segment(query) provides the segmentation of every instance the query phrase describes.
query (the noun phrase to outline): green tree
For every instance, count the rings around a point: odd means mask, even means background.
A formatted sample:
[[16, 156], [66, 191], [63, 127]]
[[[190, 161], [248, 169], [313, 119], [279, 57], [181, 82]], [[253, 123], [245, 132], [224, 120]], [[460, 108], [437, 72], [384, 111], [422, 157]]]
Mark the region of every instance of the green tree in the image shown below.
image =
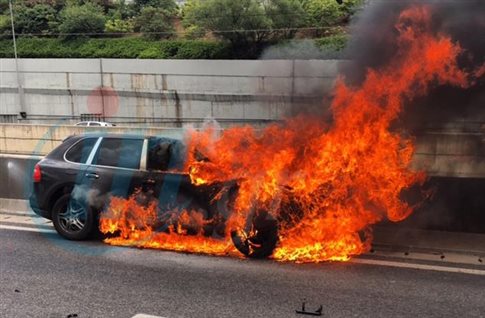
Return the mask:
[[300, 2], [296, 0], [240, 0], [236, 1], [230, 0], [190, 0], [183, 9], [184, 23], [186, 27], [195, 26], [209, 31], [214, 35], [230, 42], [235, 50], [250, 56], [256, 55], [267, 43], [284, 38], [291, 38], [294, 34], [296, 29], [304, 24], [304, 12]]
[[165, 10], [169, 12], [174, 15], [176, 14], [178, 8], [176, 3], [175, 0], [134, 0], [133, 4], [136, 11], [136, 12], [140, 12], [144, 9], [142, 8], [151, 7]]
[[[45, 5], [49, 6], [53, 8], [57, 11], [60, 11], [65, 5], [67, 0], [24, 0], [23, 2], [22, 0], [21, 4], [26, 6], [29, 7], [33, 7], [37, 5]], [[17, 3], [20, 4], [19, 0]]]
[[80, 6], [74, 5], [70, 5], [63, 9], [60, 14], [61, 18], [61, 22], [59, 26], [59, 31], [66, 34], [73, 33], [101, 33], [104, 31], [105, 23], [105, 17], [100, 7], [91, 3], [87, 3]]
[[0, 0], [0, 14], [4, 13], [5, 14], [9, 13], [7, 12], [9, 7], [9, 3], [8, 0]]
[[64, 1], [65, 5], [62, 7], [74, 6], [91, 5], [95, 5], [102, 9], [103, 14], [107, 14], [109, 10], [111, 10], [115, 8], [117, 3], [119, 0], [27, 0], [30, 1]]
[[163, 9], [151, 7], [146, 7], [141, 10], [139, 15], [135, 18], [135, 22], [134, 26], [136, 32], [141, 32], [147, 37], [153, 39], [169, 38], [174, 35], [173, 16], [171, 12]]
[[52, 30], [57, 26], [58, 22], [58, 18], [56, 10], [51, 6], [44, 4], [37, 4], [32, 7], [28, 7], [23, 5], [19, 6], [15, 6], [14, 11], [14, 19], [15, 23], [16, 33], [22, 34], [31, 33], [41, 33], [45, 34], [52, 33]]
[[277, 32], [278, 36], [277, 39], [285, 39], [292, 38], [296, 32], [295, 29], [304, 25], [305, 13], [300, 1], [296, 0], [273, 0], [271, 1], [263, 2], [265, 9], [265, 13], [270, 17], [271, 23], [271, 27], [278, 30]]
[[134, 31], [134, 23], [133, 19], [126, 19], [122, 20], [122, 19], [113, 18], [106, 21], [105, 28], [105, 32], [110, 33], [130, 33]]
[[348, 19], [355, 11], [362, 2], [361, 0], [343, 0], [342, 4], [340, 4], [334, 0], [303, 0], [302, 3], [307, 15], [307, 21], [309, 26], [318, 27], [323, 27], [332, 26], [346, 22]]
[[11, 27], [10, 16], [5, 14], [4, 15], [0, 15], [0, 35], [5, 34], [11, 34]]
[[133, 18], [136, 14], [137, 12], [135, 11], [134, 4], [131, 2], [127, 3], [126, 0], [118, 0], [113, 3], [114, 4], [113, 8], [108, 11], [107, 16], [111, 19], [118, 19], [122, 20], [129, 19]]

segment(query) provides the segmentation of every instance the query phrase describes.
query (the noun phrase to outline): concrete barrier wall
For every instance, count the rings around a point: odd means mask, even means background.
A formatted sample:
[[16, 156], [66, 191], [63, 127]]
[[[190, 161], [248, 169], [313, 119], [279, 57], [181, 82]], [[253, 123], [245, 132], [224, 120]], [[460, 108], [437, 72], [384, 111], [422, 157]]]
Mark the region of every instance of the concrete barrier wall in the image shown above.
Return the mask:
[[485, 128], [481, 131], [473, 132], [461, 132], [457, 131], [453, 132], [448, 131], [434, 132], [423, 132], [416, 136], [416, 150], [413, 163], [413, 169], [425, 171], [431, 176], [451, 177], [474, 178], [485, 178]]
[[[0, 188], [0, 198], [19, 200], [24, 200], [28, 198], [32, 188], [32, 174], [34, 166], [42, 157], [30, 156], [6, 155], [0, 154], [0, 182], [2, 185]], [[0, 208], [9, 208], [4, 206], [0, 206]]]
[[[168, 123], [181, 126], [183, 122], [210, 117], [219, 119], [223, 124], [243, 121], [274, 120], [291, 113], [303, 105], [321, 103], [322, 97], [332, 90], [339, 67], [348, 62], [333, 60], [269, 60], [261, 61], [239, 60], [133, 60], [111, 59], [19, 59], [19, 78], [24, 94], [24, 106], [21, 110], [14, 59], [0, 59], [0, 114], [17, 114], [23, 110], [33, 122], [40, 116], [74, 117], [89, 113], [103, 113], [111, 121], [122, 122], [135, 117], [141, 121], [164, 120]], [[99, 87], [108, 88], [100, 92]]]

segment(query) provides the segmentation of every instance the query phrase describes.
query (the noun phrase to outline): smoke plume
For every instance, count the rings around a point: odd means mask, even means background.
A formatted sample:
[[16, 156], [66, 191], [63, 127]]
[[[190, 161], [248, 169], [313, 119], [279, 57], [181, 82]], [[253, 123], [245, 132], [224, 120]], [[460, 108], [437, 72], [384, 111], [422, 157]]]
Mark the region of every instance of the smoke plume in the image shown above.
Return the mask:
[[[432, 31], [438, 34], [447, 34], [460, 45], [464, 52], [459, 59], [459, 67], [474, 72], [480, 68], [485, 62], [485, 38], [484, 34], [485, 26], [485, 2], [481, 0], [408, 1], [404, 0], [391, 1], [371, 1], [355, 20], [352, 26], [352, 37], [345, 54], [353, 60], [352, 64], [342, 70], [347, 82], [357, 85], [364, 80], [366, 71], [370, 68], [377, 69], [383, 65], [387, 65], [394, 57], [399, 48], [395, 40], [399, 33], [395, 26], [396, 17], [406, 8], [416, 4], [429, 6], [433, 12], [432, 19]], [[463, 122], [485, 122], [485, 77], [481, 76], [473, 86], [466, 89], [446, 85], [434, 89], [430, 93], [407, 104], [400, 119], [400, 124], [409, 130], [418, 130], [424, 128], [431, 128], [464, 127]]]

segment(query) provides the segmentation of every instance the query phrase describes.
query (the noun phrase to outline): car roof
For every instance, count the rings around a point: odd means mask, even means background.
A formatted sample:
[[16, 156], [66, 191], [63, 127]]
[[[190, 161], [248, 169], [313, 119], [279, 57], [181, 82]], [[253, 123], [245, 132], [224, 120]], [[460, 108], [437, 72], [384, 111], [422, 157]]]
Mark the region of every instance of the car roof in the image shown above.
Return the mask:
[[178, 138], [173, 137], [157, 136], [139, 134], [135, 134], [131, 133], [129, 134], [117, 133], [119, 134], [113, 133], [93, 132], [89, 132], [87, 133], [72, 135], [65, 139], [72, 138], [76, 138], [78, 139], [87, 137], [96, 138], [102, 137], [105, 138], [118, 138], [135, 139], [156, 138], [162, 138], [176, 140], [181, 140]]

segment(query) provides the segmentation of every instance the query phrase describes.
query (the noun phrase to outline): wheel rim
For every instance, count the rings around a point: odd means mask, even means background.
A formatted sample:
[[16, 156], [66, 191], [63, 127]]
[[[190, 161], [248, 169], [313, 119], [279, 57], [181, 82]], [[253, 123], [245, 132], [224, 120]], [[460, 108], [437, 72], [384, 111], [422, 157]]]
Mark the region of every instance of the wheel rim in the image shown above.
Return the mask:
[[86, 211], [83, 205], [81, 205], [78, 201], [71, 199], [66, 206], [64, 211], [58, 214], [59, 224], [64, 231], [72, 233], [76, 233], [82, 231], [86, 224]]

